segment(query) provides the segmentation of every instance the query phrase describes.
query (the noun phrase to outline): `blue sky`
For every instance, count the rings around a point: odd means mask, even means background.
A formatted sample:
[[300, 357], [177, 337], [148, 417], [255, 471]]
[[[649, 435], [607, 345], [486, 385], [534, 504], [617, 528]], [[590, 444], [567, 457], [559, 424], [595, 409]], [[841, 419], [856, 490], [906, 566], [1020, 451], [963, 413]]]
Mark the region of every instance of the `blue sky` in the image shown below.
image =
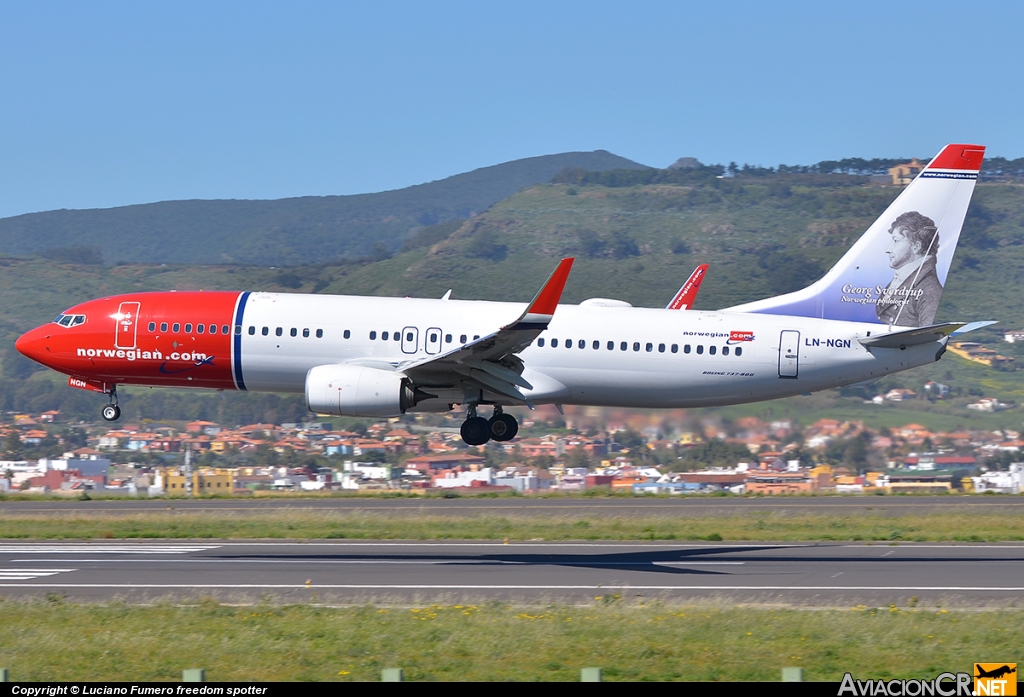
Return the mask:
[[929, 156], [949, 141], [983, 143], [992, 155], [1024, 157], [1021, 31], [1024, 3], [1014, 2], [563, 2], [152, 2], [0, 2], [0, 217], [56, 208], [92, 208], [183, 198], [256, 198], [359, 193], [398, 188], [513, 159], [565, 151], [604, 149], [649, 165], [665, 166], [684, 154], [709, 163], [802, 164], [843, 157]]

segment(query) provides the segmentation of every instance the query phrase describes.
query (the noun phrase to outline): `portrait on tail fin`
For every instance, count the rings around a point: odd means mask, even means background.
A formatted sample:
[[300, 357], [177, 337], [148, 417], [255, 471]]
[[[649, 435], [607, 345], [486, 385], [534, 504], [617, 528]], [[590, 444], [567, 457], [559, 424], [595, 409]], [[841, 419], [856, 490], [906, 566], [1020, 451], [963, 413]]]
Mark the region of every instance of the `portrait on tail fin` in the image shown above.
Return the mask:
[[939, 248], [939, 236], [937, 226], [933, 220], [917, 211], [909, 211], [898, 216], [888, 229], [890, 241], [885, 251], [894, 275], [888, 286], [882, 290], [876, 304], [876, 311], [879, 321], [892, 325], [916, 327], [928, 326], [932, 323], [937, 311], [943, 288], [938, 277], [936, 260]]

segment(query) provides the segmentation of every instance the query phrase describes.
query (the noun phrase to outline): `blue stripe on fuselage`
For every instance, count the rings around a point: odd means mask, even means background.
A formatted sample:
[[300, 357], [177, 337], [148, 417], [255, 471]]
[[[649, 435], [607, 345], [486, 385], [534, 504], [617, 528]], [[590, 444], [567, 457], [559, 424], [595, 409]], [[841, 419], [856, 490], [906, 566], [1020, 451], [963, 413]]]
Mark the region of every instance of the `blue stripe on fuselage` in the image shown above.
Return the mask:
[[237, 305], [233, 333], [234, 348], [233, 355], [233, 364], [234, 376], [237, 389], [242, 390], [246, 390], [243, 378], [241, 358], [242, 332], [244, 310], [250, 293], [248, 291], [241, 294]]

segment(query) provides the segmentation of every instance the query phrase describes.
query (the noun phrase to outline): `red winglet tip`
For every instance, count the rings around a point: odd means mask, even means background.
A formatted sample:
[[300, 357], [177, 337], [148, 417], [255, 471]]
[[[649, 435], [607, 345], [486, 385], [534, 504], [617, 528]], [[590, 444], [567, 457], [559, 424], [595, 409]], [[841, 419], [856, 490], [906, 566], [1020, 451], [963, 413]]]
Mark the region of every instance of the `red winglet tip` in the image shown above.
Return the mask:
[[561, 296], [568, 278], [574, 259], [570, 257], [562, 259], [527, 311], [532, 314], [553, 315]]
[[941, 169], [975, 171], [979, 171], [983, 161], [986, 147], [981, 145], [961, 144], [949, 144], [929, 163], [926, 169]]

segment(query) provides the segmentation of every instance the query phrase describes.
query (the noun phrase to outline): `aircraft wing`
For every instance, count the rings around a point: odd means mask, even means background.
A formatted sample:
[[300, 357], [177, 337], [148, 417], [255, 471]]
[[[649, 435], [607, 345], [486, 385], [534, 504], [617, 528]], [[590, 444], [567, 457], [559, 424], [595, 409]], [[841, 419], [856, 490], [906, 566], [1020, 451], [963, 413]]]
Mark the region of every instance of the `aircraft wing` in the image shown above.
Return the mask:
[[981, 321], [972, 323], [958, 322], [953, 322], [931, 325], [926, 327], [903, 330], [859, 339], [860, 343], [869, 348], [897, 348], [901, 349], [940, 340], [951, 335], [960, 335], [996, 323], [995, 321]]
[[532, 385], [521, 376], [525, 365], [517, 354], [532, 344], [535, 338], [548, 327], [561, 296], [574, 259], [565, 257], [559, 264], [520, 316], [514, 321], [492, 333], [438, 356], [431, 356], [396, 366], [417, 384], [426, 388], [467, 382], [476, 387], [497, 393], [518, 401], [528, 402], [518, 388], [532, 389]]
[[709, 264], [701, 264], [692, 272], [690, 276], [677, 292], [665, 309], [676, 310], [686, 310], [692, 308], [700, 287], [704, 279]]

